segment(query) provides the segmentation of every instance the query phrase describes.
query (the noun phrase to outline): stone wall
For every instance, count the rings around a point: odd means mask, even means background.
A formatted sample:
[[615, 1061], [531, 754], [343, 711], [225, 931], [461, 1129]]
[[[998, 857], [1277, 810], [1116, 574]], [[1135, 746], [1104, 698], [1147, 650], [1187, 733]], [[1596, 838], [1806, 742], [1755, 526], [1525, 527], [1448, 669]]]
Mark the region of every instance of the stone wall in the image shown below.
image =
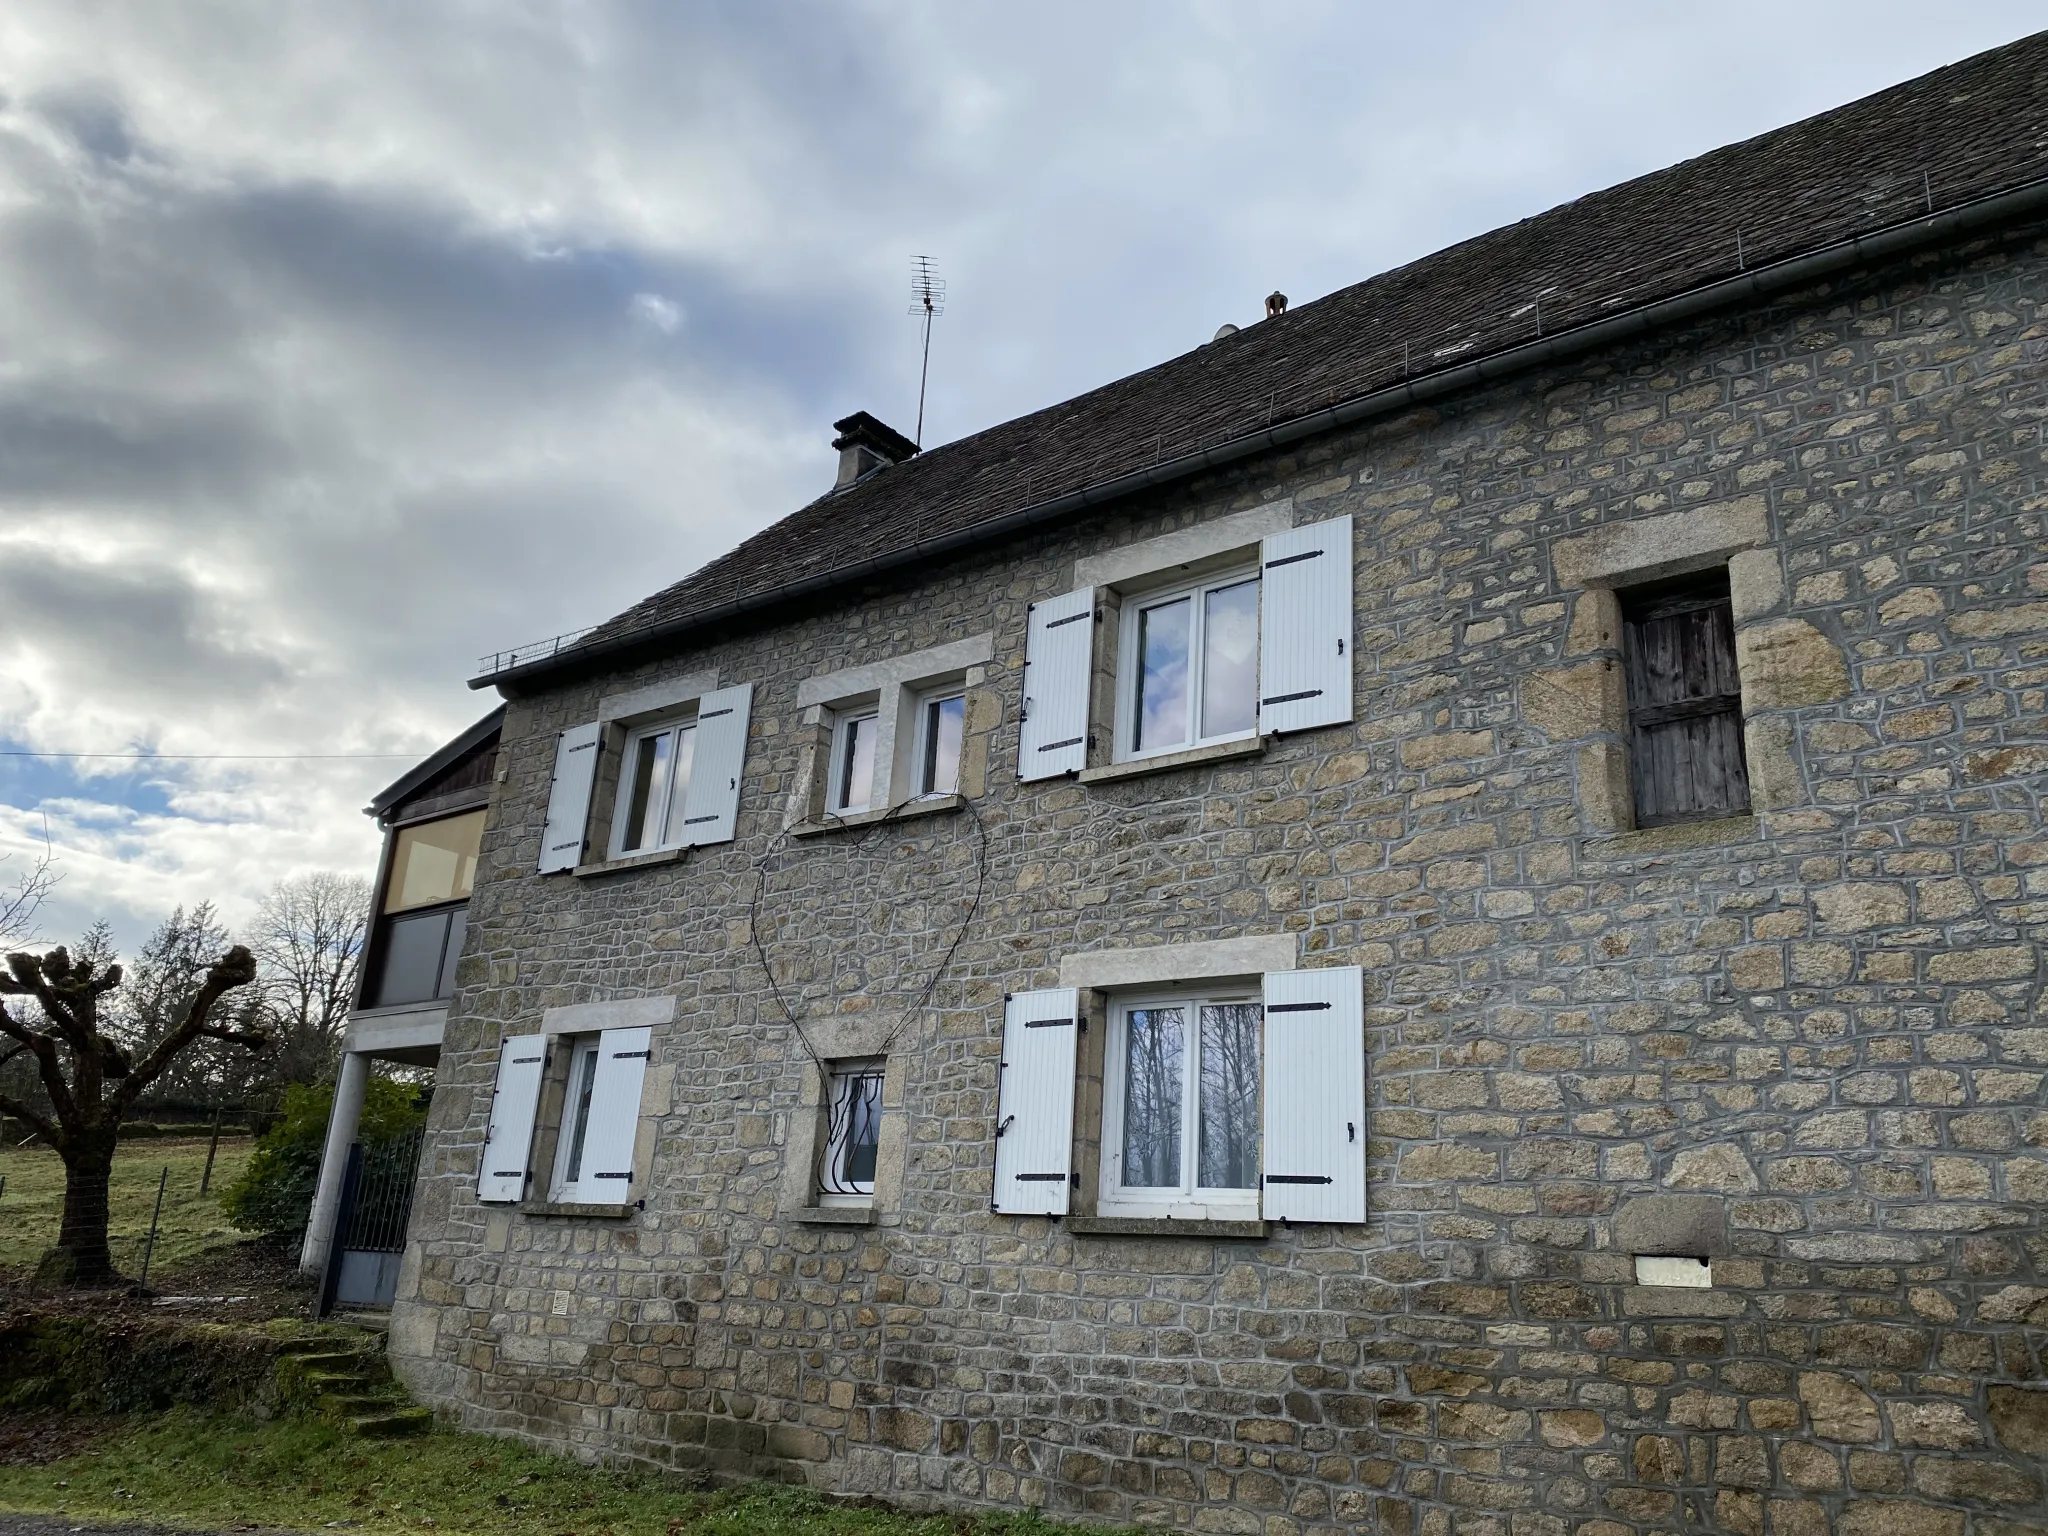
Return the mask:
[[[2048, 1045], [2039, 939], [2048, 923], [2048, 464], [2048, 246], [2036, 233], [1941, 254], [1236, 469], [637, 671], [512, 702], [392, 1341], [409, 1384], [468, 1423], [577, 1450], [940, 1503], [1007, 1506], [1265, 1536], [1343, 1525], [1434, 1536], [1611, 1536], [1679, 1529], [1801, 1536], [2012, 1536], [2047, 1529]], [[1305, 963], [1366, 968], [1372, 1217], [1363, 1227], [1274, 1227], [1261, 1241], [1093, 1235], [988, 1209], [1002, 995], [1055, 982], [1061, 956], [1109, 945], [1295, 934]], [[1068, 590], [1076, 557], [1291, 495], [1298, 521], [1356, 517], [1357, 724], [1275, 741], [1264, 755], [1105, 784], [1017, 783], [1014, 758], [1026, 603]], [[1611, 598], [1583, 583], [1587, 560], [1722, 524], [1733, 528], [1756, 816], [1632, 833], [1615, 805]], [[497, 1041], [556, 1004], [663, 993], [680, 998], [649, 1078], [659, 1124], [647, 1208], [622, 1223], [552, 1219], [477, 1205], [473, 1190]], [[708, 667], [758, 686], [738, 841], [656, 868], [585, 879], [532, 874], [556, 730], [593, 716], [602, 691]], [[987, 762], [968, 784], [975, 811], [794, 841], [784, 834], [804, 677], [990, 630], [997, 650], [972, 706]], [[894, 1028], [958, 923], [984, 832], [987, 895], [927, 1006], [901, 1022], [901, 1190], [865, 1228], [791, 1220], [783, 1161], [808, 1062], [745, 943], [748, 900], [767, 871], [770, 966], [809, 1022], [871, 1040]], [[1722, 1245], [1709, 1290], [1637, 1286], [1626, 1231], [1704, 1216]]]

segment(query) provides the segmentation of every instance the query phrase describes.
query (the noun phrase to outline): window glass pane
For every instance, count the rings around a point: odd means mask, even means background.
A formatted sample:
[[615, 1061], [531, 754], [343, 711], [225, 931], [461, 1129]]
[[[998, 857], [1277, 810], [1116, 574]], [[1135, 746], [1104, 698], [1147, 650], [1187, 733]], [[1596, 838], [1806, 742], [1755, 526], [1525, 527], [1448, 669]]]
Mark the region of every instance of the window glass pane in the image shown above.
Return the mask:
[[1183, 598], [1142, 611], [1139, 620], [1139, 677], [1134, 748], [1140, 750], [1183, 744], [1188, 740], [1190, 632], [1193, 608], [1192, 598]]
[[1260, 1066], [1260, 1023], [1263, 1010], [1254, 1003], [1202, 1006], [1201, 1025], [1199, 1186], [1214, 1189], [1248, 1189], [1257, 1187], [1259, 1158]]
[[1250, 732], [1255, 726], [1258, 672], [1259, 583], [1256, 578], [1206, 592], [1203, 624], [1202, 737], [1214, 737]]
[[629, 852], [656, 845], [659, 839], [672, 750], [672, 733], [665, 731], [639, 739], [634, 748], [629, 783], [626, 818], [620, 846], [622, 852]]
[[845, 1128], [839, 1158], [839, 1183], [850, 1192], [872, 1193], [878, 1154], [882, 1080], [880, 1074], [861, 1074], [842, 1079], [842, 1094]]
[[572, 1073], [571, 1090], [571, 1140], [564, 1178], [566, 1184], [575, 1184], [580, 1176], [581, 1164], [588, 1128], [589, 1113], [600, 1054], [595, 1042], [579, 1049]]
[[836, 809], [846, 811], [866, 810], [871, 800], [877, 718], [869, 715], [846, 720], [842, 728], [840, 771], [840, 796]]
[[448, 909], [384, 920], [381, 936], [378, 980], [369, 1006], [386, 1007], [430, 1000], [441, 994], [436, 990], [442, 970], [444, 945], [451, 911], [461, 912], [467, 909]]
[[384, 906], [387, 913], [431, 904], [467, 898], [471, 893], [485, 812], [478, 811], [400, 829], [396, 834]]
[[1126, 1020], [1123, 1141], [1123, 1185], [1136, 1188], [1181, 1187], [1181, 1128], [1185, 1028], [1182, 1008], [1132, 1009]]
[[669, 806], [661, 836], [664, 845], [681, 841], [684, 827], [685, 805], [694, 757], [695, 725], [678, 727], [674, 736], [672, 786], [669, 796]]
[[466, 932], [466, 907], [452, 908], [446, 915], [448, 922], [448, 933], [443, 955], [438, 983], [434, 996], [438, 998], [452, 997], [455, 987], [455, 974]]
[[928, 794], [951, 794], [957, 791], [959, 762], [964, 724], [964, 695], [930, 701], [925, 710], [925, 750], [921, 790]]

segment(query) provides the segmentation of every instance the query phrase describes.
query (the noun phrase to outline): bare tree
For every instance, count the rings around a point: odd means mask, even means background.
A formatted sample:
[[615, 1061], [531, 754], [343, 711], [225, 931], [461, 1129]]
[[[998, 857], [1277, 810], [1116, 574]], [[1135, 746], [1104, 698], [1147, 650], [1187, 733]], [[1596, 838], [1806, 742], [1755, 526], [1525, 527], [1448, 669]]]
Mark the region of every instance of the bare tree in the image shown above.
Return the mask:
[[32, 998], [41, 1012], [38, 1022], [0, 1002], [0, 1032], [16, 1042], [8, 1056], [24, 1050], [34, 1057], [49, 1102], [46, 1109], [0, 1094], [0, 1111], [23, 1120], [59, 1153], [67, 1174], [59, 1241], [38, 1267], [41, 1278], [74, 1285], [103, 1285], [115, 1278], [108, 1240], [108, 1188], [119, 1125], [138, 1099], [192, 1044], [207, 1039], [231, 1042], [257, 1051], [271, 1044], [268, 1031], [216, 1024], [211, 1017], [222, 997], [256, 977], [256, 963], [248, 948], [236, 945], [213, 963], [174, 1023], [138, 1060], [128, 1047], [101, 1030], [101, 1000], [122, 983], [121, 966], [74, 958], [61, 946], [41, 955], [19, 951], [8, 956], [8, 973], [0, 976], [0, 996]]
[[[33, 862], [16, 877], [10, 887], [0, 893], [0, 943], [34, 942], [36, 929], [35, 920], [37, 911], [59, 878], [46, 828], [44, 846]], [[9, 858], [0, 858], [0, 864], [12, 862]]]
[[318, 1081], [333, 1072], [359, 974], [371, 900], [369, 882], [329, 872], [316, 872], [281, 881], [263, 898], [248, 937], [262, 971], [266, 1002], [280, 1049], [273, 1068], [280, 1081]]

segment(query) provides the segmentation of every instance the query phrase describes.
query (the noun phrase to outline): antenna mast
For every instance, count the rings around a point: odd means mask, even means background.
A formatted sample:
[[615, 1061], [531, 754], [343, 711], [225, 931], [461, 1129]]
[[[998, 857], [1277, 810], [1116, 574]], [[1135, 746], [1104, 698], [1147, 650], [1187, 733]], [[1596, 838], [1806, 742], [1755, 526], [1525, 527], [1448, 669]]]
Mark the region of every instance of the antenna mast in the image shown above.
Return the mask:
[[917, 424], [914, 441], [921, 450], [922, 431], [929, 366], [929, 352], [933, 319], [944, 313], [946, 287], [945, 280], [938, 276], [930, 258], [922, 255], [912, 255], [912, 302], [909, 314], [923, 318], [923, 359], [921, 369]]

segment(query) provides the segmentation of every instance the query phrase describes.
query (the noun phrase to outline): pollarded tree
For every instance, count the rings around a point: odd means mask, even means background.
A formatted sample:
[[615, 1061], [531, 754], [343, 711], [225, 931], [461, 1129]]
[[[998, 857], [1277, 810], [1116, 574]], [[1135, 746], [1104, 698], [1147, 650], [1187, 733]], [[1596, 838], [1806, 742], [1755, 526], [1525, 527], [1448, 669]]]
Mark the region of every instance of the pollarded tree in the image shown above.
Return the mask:
[[[272, 1043], [268, 1031], [216, 1024], [211, 1017], [222, 996], [254, 979], [257, 967], [249, 950], [238, 944], [213, 963], [171, 1027], [147, 1047], [141, 1059], [101, 1029], [100, 1001], [122, 983], [121, 966], [74, 959], [63, 946], [39, 956], [21, 951], [8, 957], [6, 974], [0, 974], [0, 1031], [17, 1043], [0, 1060], [24, 1052], [34, 1057], [49, 1104], [47, 1111], [8, 1096], [0, 1096], [0, 1111], [25, 1121], [60, 1154], [67, 1175], [58, 1244], [43, 1258], [38, 1278], [80, 1286], [107, 1284], [116, 1278], [108, 1245], [108, 1188], [119, 1126], [146, 1088], [163, 1076], [180, 1054], [202, 1039], [225, 1040], [259, 1051]], [[34, 999], [40, 1018], [5, 1002], [4, 996]]]

